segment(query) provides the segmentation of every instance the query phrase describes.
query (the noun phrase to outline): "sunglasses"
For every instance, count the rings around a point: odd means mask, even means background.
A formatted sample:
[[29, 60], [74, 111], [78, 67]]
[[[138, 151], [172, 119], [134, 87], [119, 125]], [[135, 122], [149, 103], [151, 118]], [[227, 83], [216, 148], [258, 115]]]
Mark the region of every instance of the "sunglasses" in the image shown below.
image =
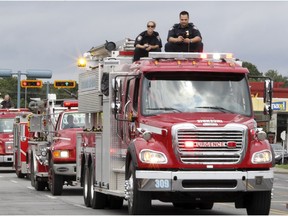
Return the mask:
[[147, 25], [148, 28], [154, 28], [156, 26], [152, 25]]

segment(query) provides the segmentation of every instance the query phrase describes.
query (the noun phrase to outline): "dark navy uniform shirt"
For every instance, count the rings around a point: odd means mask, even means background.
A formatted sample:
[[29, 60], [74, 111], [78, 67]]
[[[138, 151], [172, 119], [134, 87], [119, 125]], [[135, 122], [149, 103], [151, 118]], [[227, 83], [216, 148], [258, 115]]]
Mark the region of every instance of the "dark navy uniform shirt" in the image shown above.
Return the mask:
[[171, 37], [176, 38], [181, 35], [182, 36], [185, 38], [189, 38], [191, 39], [197, 36], [198, 36], [202, 39], [200, 32], [193, 23], [189, 23], [185, 28], [182, 28], [180, 24], [176, 24], [169, 30], [167, 40]]
[[152, 35], [148, 35], [147, 31], [144, 31], [138, 35], [135, 41], [134, 46], [136, 47], [137, 44], [144, 45], [144, 44], [155, 45], [159, 45], [159, 48], [162, 48], [162, 42], [158, 32], [154, 31]]

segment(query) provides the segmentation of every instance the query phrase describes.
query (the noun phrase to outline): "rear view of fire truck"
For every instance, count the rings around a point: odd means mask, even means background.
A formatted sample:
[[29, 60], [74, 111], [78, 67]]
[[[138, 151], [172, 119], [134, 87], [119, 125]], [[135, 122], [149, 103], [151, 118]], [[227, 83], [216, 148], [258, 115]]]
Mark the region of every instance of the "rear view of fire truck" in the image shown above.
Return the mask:
[[15, 168], [16, 174], [18, 178], [22, 178], [28, 174], [29, 176], [29, 168], [27, 163], [28, 147], [28, 143], [29, 137], [33, 134], [29, 133], [28, 126], [28, 122], [29, 116], [33, 113], [27, 112], [23, 112], [23, 113], [16, 116], [13, 126], [13, 145], [14, 149], [13, 154], [14, 158], [13, 163], [13, 167]]
[[[122, 208], [124, 197], [128, 202], [128, 214], [149, 214], [152, 199], [173, 203], [176, 208], [189, 208], [212, 209], [215, 202], [234, 202], [236, 208], [246, 208], [248, 214], [269, 214], [271, 202], [271, 192], [273, 184], [272, 157], [271, 148], [266, 138], [266, 132], [258, 131], [254, 117], [248, 81], [249, 71], [241, 66], [230, 53], [149, 53], [149, 57], [132, 63], [132, 56], [126, 56], [123, 46], [115, 49], [105, 56], [97, 54], [97, 50], [91, 50], [85, 55], [87, 60], [86, 71], [79, 75], [79, 102], [79, 109], [86, 113], [86, 127], [90, 127], [90, 132], [78, 133], [77, 146], [77, 166], [81, 167], [78, 172], [78, 180], [84, 184], [84, 200], [86, 205], [95, 208]], [[265, 113], [271, 117], [272, 87], [270, 79], [265, 79]], [[94, 82], [89, 82], [89, 77], [94, 77]]]
[[48, 99], [46, 101], [38, 100], [30, 102], [29, 107], [33, 114], [29, 116], [29, 126], [28, 128], [29, 132], [33, 134], [29, 139], [28, 144], [28, 153], [27, 158], [30, 175], [31, 184], [36, 190], [41, 191], [48, 187], [48, 169], [49, 171], [47, 153], [52, 141], [52, 133], [49, 133], [54, 131], [55, 119], [57, 116], [57, 114], [54, 115], [49, 113], [55, 109], [56, 96], [52, 94], [48, 95]]

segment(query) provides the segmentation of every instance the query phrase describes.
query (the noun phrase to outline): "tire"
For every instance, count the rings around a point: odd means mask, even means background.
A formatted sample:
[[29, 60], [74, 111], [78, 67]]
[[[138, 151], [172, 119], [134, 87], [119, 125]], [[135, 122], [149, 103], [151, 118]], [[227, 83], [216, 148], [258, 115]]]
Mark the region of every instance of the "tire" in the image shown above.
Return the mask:
[[90, 189], [91, 207], [94, 209], [104, 209], [107, 205], [107, 195], [99, 192], [94, 191], [94, 187], [95, 177], [94, 167], [93, 162], [89, 168], [90, 172], [90, 187], [91, 185]]
[[84, 182], [83, 195], [85, 206], [90, 207], [91, 207], [91, 185], [90, 176], [89, 167], [85, 166], [84, 169]]
[[35, 187], [35, 175], [34, 164], [33, 155], [31, 155], [30, 168], [30, 176], [31, 186], [34, 187]]
[[179, 208], [190, 209], [196, 209], [197, 207], [198, 206], [194, 203], [184, 202], [185, 203], [181, 202], [174, 202], [172, 203], [175, 208]]
[[136, 180], [135, 173], [136, 170], [134, 166], [132, 161], [131, 160], [129, 167], [129, 169], [126, 181], [128, 182], [127, 186], [128, 204], [128, 212], [130, 215], [139, 214], [148, 214], [150, 213], [151, 205], [151, 195], [149, 192], [145, 192], [139, 191], [137, 187], [138, 185]]
[[247, 199], [246, 207], [246, 211], [248, 215], [269, 215], [271, 203], [271, 191], [260, 191], [258, 192], [254, 192], [248, 195], [250, 196], [247, 196], [252, 198], [248, 199], [250, 198]]
[[47, 183], [45, 182], [41, 182], [36, 180], [35, 183], [35, 189], [38, 191], [44, 191], [46, 186], [47, 186]]
[[109, 204], [109, 208], [112, 209], [121, 209], [123, 206], [123, 198], [121, 197], [110, 195], [108, 196]]
[[17, 177], [20, 178], [24, 178], [25, 175], [19, 170], [17, 168], [16, 173]]
[[54, 170], [53, 169], [53, 161], [50, 161], [49, 167], [48, 180], [49, 188], [51, 192], [51, 194], [55, 196], [57, 195], [61, 195], [63, 190], [63, 176], [55, 174]]
[[204, 202], [202, 203], [201, 203], [198, 205], [200, 209], [207, 210], [211, 210], [213, 208], [214, 204], [213, 202]]

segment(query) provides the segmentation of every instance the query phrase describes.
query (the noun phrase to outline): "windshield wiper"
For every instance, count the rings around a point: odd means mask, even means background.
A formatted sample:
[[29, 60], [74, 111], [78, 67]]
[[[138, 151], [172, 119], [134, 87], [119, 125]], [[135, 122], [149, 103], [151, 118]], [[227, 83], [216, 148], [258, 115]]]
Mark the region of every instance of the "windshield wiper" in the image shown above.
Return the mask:
[[222, 107], [214, 106], [201, 106], [199, 107], [194, 107], [196, 108], [200, 108], [211, 109], [215, 109], [220, 111], [224, 113], [227, 112], [232, 113], [236, 113], [230, 110], [228, 110]]
[[161, 108], [147, 108], [147, 110], [159, 110], [170, 111], [171, 110], [176, 111], [181, 113], [182, 111], [179, 110], [175, 108], [169, 107], [165, 107]]

